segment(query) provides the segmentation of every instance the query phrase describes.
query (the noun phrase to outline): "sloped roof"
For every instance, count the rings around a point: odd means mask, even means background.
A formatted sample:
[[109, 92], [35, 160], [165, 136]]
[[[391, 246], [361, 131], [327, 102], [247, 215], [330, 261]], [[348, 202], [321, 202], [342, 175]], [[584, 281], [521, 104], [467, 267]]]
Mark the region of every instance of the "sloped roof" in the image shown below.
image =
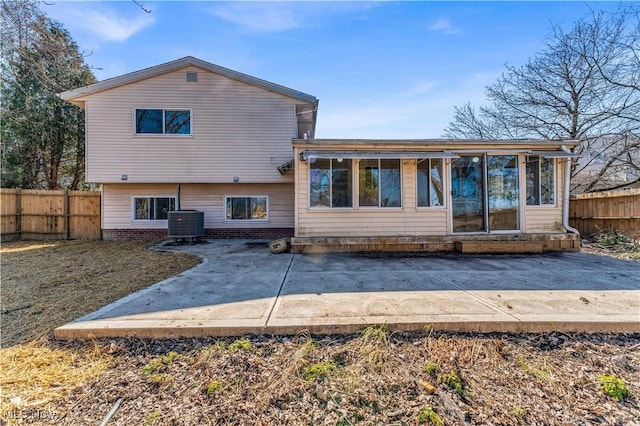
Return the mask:
[[183, 58], [102, 81], [97, 83], [60, 93], [59, 96], [64, 100], [75, 103], [74, 100], [100, 92], [160, 75], [190, 66], [194, 66], [213, 73], [226, 77], [251, 85], [271, 91], [282, 95], [313, 104], [317, 103], [317, 98], [311, 95], [286, 87], [204, 61], [191, 56], [188, 56]]

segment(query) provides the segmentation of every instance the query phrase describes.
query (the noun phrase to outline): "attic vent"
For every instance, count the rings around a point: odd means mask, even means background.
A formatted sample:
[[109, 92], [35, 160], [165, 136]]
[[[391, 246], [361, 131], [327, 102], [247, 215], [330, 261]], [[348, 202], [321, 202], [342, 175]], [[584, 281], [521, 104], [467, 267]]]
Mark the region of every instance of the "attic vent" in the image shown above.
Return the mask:
[[186, 75], [186, 81], [189, 82], [197, 82], [198, 80], [198, 76], [197, 72], [193, 71], [194, 72], [187, 72]]

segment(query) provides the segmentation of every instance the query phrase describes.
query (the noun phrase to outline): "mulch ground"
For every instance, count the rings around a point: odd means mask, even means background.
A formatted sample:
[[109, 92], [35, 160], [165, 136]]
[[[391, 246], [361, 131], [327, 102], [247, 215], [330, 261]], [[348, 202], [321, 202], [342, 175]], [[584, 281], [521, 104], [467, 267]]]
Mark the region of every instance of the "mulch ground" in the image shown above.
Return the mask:
[[[248, 336], [238, 339], [104, 339], [87, 342], [60, 342], [50, 339], [50, 329], [133, 291], [130, 277], [146, 277], [150, 284], [160, 269], [176, 264], [175, 254], [150, 251], [147, 243], [55, 242], [53, 246], [23, 249], [22, 243], [2, 246], [2, 313], [3, 348], [0, 352], [0, 424], [88, 425], [108, 419], [107, 425], [255, 425], [289, 424], [302, 425], [640, 425], [640, 334], [489, 334], [389, 333], [384, 326], [371, 327], [349, 336], [311, 336], [303, 332], [296, 336]], [[197, 259], [185, 257], [182, 269], [197, 263]], [[5, 319], [12, 329], [5, 336]], [[57, 298], [47, 287], [58, 288]], [[26, 319], [22, 328], [17, 312]], [[14, 283], [5, 288], [8, 276]]]

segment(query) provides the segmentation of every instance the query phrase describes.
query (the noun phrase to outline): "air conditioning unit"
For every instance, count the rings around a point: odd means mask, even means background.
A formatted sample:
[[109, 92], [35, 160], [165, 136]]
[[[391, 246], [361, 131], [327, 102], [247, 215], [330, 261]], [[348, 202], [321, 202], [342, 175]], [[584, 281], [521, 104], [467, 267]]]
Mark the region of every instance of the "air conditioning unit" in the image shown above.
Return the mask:
[[173, 238], [189, 238], [190, 240], [204, 236], [204, 212], [193, 210], [168, 211], [168, 237]]

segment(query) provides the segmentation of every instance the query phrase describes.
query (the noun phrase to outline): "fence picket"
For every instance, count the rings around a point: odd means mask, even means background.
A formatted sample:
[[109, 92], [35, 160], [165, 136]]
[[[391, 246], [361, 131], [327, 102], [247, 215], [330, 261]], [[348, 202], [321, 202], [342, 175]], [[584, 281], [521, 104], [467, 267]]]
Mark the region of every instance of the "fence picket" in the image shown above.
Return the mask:
[[1, 238], [3, 242], [22, 239], [38, 240], [65, 239], [73, 238], [82, 239], [101, 239], [100, 216], [100, 191], [65, 191], [31, 190], [0, 188], [1, 214]]
[[571, 197], [569, 217], [570, 225], [578, 229], [583, 235], [588, 236], [603, 232], [616, 230], [631, 236], [640, 235], [640, 187], [635, 189], [619, 190], [580, 194]]

